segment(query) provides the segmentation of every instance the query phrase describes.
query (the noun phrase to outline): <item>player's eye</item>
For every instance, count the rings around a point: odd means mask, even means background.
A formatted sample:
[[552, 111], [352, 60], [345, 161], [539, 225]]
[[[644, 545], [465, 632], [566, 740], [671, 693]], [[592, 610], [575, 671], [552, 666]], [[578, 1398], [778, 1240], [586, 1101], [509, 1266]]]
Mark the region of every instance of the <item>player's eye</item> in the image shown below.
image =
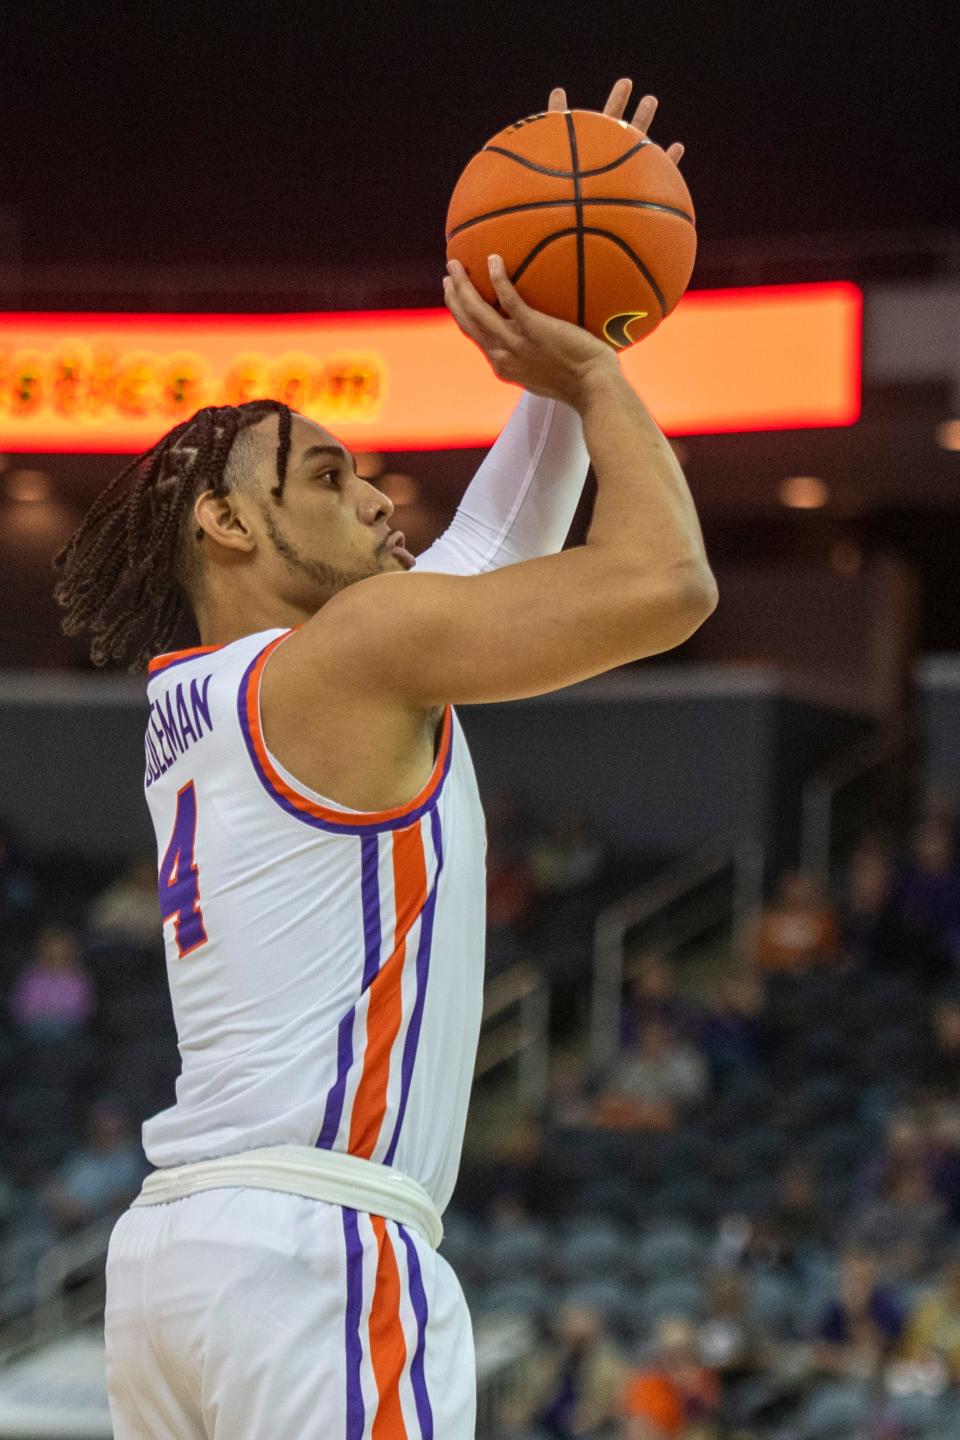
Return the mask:
[[317, 477], [321, 479], [330, 479], [339, 489], [340, 479], [338, 470], [334, 468], [323, 471]]

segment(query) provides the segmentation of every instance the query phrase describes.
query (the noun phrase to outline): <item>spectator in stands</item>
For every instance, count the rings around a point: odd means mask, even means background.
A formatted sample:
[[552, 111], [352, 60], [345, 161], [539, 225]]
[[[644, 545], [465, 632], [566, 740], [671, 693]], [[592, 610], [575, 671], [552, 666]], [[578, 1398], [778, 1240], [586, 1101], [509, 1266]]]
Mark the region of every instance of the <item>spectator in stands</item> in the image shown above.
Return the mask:
[[33, 914], [37, 899], [38, 887], [34, 872], [17, 843], [10, 827], [0, 819], [0, 926], [5, 940], [18, 937]]
[[140, 1145], [132, 1133], [128, 1115], [122, 1105], [103, 1099], [94, 1106], [89, 1119], [86, 1145], [66, 1159], [56, 1172], [44, 1195], [46, 1210], [56, 1231], [62, 1236], [82, 1228], [98, 1219], [122, 1211], [136, 1195], [147, 1169]]
[[867, 971], [901, 970], [911, 960], [910, 938], [900, 918], [895, 897], [895, 858], [891, 847], [879, 836], [867, 835], [852, 853], [847, 871], [842, 916], [842, 942], [845, 951]]
[[960, 1248], [955, 1247], [948, 1253], [938, 1286], [921, 1299], [909, 1322], [905, 1346], [907, 1358], [922, 1362], [932, 1354], [940, 1357], [945, 1362], [953, 1383], [960, 1383]]
[[912, 1165], [891, 1174], [883, 1192], [855, 1223], [854, 1230], [858, 1243], [881, 1257], [884, 1277], [893, 1282], [916, 1280], [928, 1275], [942, 1250], [946, 1234], [946, 1208], [933, 1192], [925, 1168]]
[[601, 1123], [618, 1124], [624, 1128], [668, 1129], [675, 1123], [678, 1113], [691, 1109], [706, 1098], [709, 1088], [709, 1071], [703, 1055], [691, 1044], [678, 1038], [672, 1030], [660, 1021], [652, 1021], [645, 1026], [634, 1049], [625, 1053], [615, 1068], [609, 1084], [601, 1096], [598, 1111]]
[[36, 943], [34, 958], [21, 972], [16, 981], [10, 999], [11, 1013], [19, 1029], [31, 1040], [45, 1042], [67, 1038], [82, 1028], [92, 1014], [95, 1003], [92, 981], [81, 961], [77, 937], [66, 927], [48, 926], [41, 931]]
[[758, 1252], [764, 1239], [767, 1250], [767, 1261], [774, 1266], [792, 1268], [814, 1253], [828, 1250], [835, 1234], [830, 1217], [819, 1200], [815, 1175], [810, 1166], [800, 1161], [792, 1161], [780, 1172], [778, 1198], [758, 1227], [761, 1234], [755, 1238], [754, 1254]]
[[928, 1099], [960, 1099], [960, 998], [951, 995], [940, 999], [935, 1005], [932, 1017], [932, 1033], [929, 1044], [924, 1047], [918, 1058], [917, 1083]]
[[162, 935], [158, 898], [156, 862], [151, 856], [133, 858], [121, 876], [111, 883], [96, 897], [87, 914], [88, 928], [93, 936], [126, 939], [141, 945], [160, 944]]
[[896, 1350], [902, 1339], [905, 1327], [904, 1309], [895, 1291], [879, 1283], [877, 1263], [872, 1254], [859, 1248], [848, 1250], [841, 1258], [838, 1294], [825, 1310], [818, 1329], [816, 1360], [819, 1369], [835, 1376], [849, 1378], [867, 1378], [876, 1375], [886, 1358]]
[[701, 1029], [701, 1043], [715, 1083], [720, 1088], [738, 1077], [760, 1074], [764, 1045], [763, 1013], [765, 996], [762, 982], [754, 976], [724, 976], [715, 985], [712, 1003], [705, 1013]]
[[622, 1432], [623, 1440], [709, 1440], [718, 1433], [712, 1422], [720, 1403], [720, 1388], [716, 1375], [700, 1360], [694, 1328], [683, 1320], [666, 1320], [659, 1326], [650, 1361], [630, 1374], [623, 1389], [621, 1403], [624, 1422]]
[[756, 937], [755, 955], [759, 967], [769, 972], [801, 973], [818, 964], [835, 959], [838, 953], [839, 931], [834, 911], [822, 895], [815, 879], [801, 869], [791, 869], [782, 876], [777, 897], [761, 914]]
[[907, 865], [900, 877], [896, 894], [897, 911], [922, 969], [931, 981], [943, 979], [960, 969], [960, 881], [952, 831], [941, 819], [922, 821], [913, 831]]
[[701, 1357], [723, 1381], [728, 1388], [768, 1367], [775, 1361], [774, 1338], [757, 1323], [750, 1312], [750, 1280], [745, 1270], [715, 1269], [709, 1277], [707, 1286], [708, 1312], [699, 1332], [699, 1352]]
[[625, 1047], [634, 1045], [643, 1029], [648, 1023], [656, 1021], [666, 1025], [683, 1038], [696, 1040], [703, 1025], [703, 1007], [696, 1002], [677, 993], [673, 970], [660, 951], [650, 951], [643, 955], [639, 962], [634, 978], [630, 982], [624, 1007], [621, 1042]]
[[547, 834], [533, 845], [530, 852], [530, 867], [534, 885], [540, 896], [562, 897], [585, 889], [600, 877], [606, 864], [607, 848], [586, 816], [572, 810], [559, 812], [553, 819]]
[[945, 1206], [948, 1223], [951, 1228], [960, 1228], [960, 1097], [938, 1101], [931, 1105], [928, 1113], [927, 1134], [926, 1170], [934, 1193]]
[[487, 963], [489, 973], [497, 973], [521, 959], [524, 938], [529, 930], [534, 916], [534, 892], [528, 857], [529, 843], [518, 802], [511, 792], [500, 792], [486, 807], [486, 818], [488, 839], [487, 862]]
[[571, 1440], [575, 1437], [585, 1437], [614, 1420], [619, 1396], [628, 1369], [625, 1359], [606, 1334], [600, 1316], [590, 1308], [568, 1304], [561, 1307], [552, 1330], [520, 1370], [505, 1409], [506, 1434], [512, 1435], [531, 1430], [552, 1440]]

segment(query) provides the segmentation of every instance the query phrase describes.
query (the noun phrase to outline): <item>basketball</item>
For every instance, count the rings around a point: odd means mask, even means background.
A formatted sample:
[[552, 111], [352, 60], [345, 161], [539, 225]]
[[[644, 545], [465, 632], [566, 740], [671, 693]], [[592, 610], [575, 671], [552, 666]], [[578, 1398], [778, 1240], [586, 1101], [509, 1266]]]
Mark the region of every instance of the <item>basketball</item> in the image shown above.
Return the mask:
[[453, 190], [446, 221], [447, 258], [459, 260], [479, 292], [491, 305], [497, 303], [486, 265], [489, 253], [502, 254], [508, 275], [527, 305], [576, 324], [620, 350], [649, 335], [675, 307], [689, 284], [696, 252], [695, 216], [688, 188], [676, 166], [663, 151], [626, 122], [594, 111], [574, 110], [534, 114], [499, 131], [469, 162]]

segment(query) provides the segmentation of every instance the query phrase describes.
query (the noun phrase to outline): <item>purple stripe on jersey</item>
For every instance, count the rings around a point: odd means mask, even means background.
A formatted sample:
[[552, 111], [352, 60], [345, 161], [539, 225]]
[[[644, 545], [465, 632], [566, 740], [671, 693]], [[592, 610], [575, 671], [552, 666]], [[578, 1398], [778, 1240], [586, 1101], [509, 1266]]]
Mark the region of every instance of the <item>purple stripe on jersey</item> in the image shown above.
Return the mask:
[[382, 933], [381, 922], [379, 882], [379, 842], [377, 833], [361, 836], [362, 902], [364, 941], [364, 965], [362, 991], [367, 989], [379, 971]]
[[434, 1432], [433, 1416], [425, 1378], [425, 1355], [428, 1309], [420, 1264], [414, 1241], [402, 1224], [397, 1227], [407, 1252], [409, 1293], [417, 1324], [417, 1344], [411, 1365], [410, 1374], [422, 1440], [433, 1440]]
[[423, 907], [416, 965], [416, 997], [404, 1044], [401, 1068], [401, 1091], [396, 1122], [383, 1164], [392, 1165], [405, 1114], [420, 1035], [430, 963], [437, 893], [443, 864], [442, 829], [438, 809], [436, 805], [430, 814], [432, 838], [436, 857], [436, 869], [433, 886]]
[[433, 792], [420, 806], [395, 818], [378, 822], [358, 820], [353, 822], [345, 815], [342, 821], [325, 819], [302, 810], [275, 788], [261, 765], [250, 731], [247, 715], [247, 696], [252, 672], [261, 657], [261, 651], [252, 660], [243, 675], [238, 692], [238, 716], [242, 735], [255, 773], [271, 799], [296, 819], [318, 829], [333, 833], [363, 835], [405, 828], [419, 821], [431, 806], [435, 805], [445, 783], [451, 767], [455, 738], [452, 732], [441, 775]]
[[345, 1331], [346, 1355], [346, 1440], [362, 1440], [365, 1426], [365, 1413], [361, 1381], [362, 1347], [360, 1328], [363, 1298], [363, 1243], [360, 1235], [357, 1212], [346, 1208], [342, 1210], [347, 1258]]
[[[381, 926], [379, 884], [379, 843], [377, 833], [361, 836], [361, 882], [364, 941], [364, 964], [361, 994], [369, 987], [379, 970], [381, 946]], [[353, 1063], [353, 1032], [356, 1010], [355, 1005], [339, 1022], [337, 1036], [337, 1077], [328, 1094], [321, 1131], [316, 1144], [317, 1148], [332, 1148], [336, 1140], [342, 1116], [348, 1074]]]

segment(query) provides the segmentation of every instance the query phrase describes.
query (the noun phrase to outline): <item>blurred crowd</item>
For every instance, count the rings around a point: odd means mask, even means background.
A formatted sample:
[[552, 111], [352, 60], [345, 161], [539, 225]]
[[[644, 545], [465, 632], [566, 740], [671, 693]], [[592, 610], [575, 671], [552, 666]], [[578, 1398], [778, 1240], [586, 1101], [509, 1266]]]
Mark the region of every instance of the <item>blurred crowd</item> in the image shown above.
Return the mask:
[[829, 895], [798, 869], [784, 873], [749, 937], [740, 965], [698, 992], [681, 989], [671, 966], [657, 952], [635, 955], [624, 997], [619, 1056], [604, 1074], [592, 1074], [576, 1044], [556, 1050], [545, 1112], [524, 1118], [489, 1156], [467, 1158], [445, 1241], [478, 1316], [510, 1313], [526, 1317], [539, 1335], [532, 1364], [518, 1369], [507, 1406], [509, 1434], [537, 1440], [581, 1436], [642, 1440], [772, 1437], [776, 1440], [901, 1440], [960, 1435], [960, 858], [956, 810], [941, 796], [902, 841], [864, 833]]
[[[599, 908], [645, 875], [624, 870], [595, 826], [573, 811], [533, 822], [510, 795], [488, 804], [490, 975], [524, 960], [547, 977], [557, 1005], [549, 1089], [543, 1113], [521, 1116], [491, 1151], [467, 1152], [444, 1243], [478, 1319], [518, 1315], [535, 1337], [528, 1361], [515, 1367], [503, 1403], [503, 1435], [533, 1440], [831, 1440], [944, 1440], [960, 1431], [960, 857], [956, 808], [943, 798], [930, 805], [903, 842], [864, 833], [830, 894], [797, 869], [782, 874], [735, 967], [692, 989], [657, 951], [634, 954], [623, 1002], [617, 1060], [603, 1073], [591, 1073], [582, 1044], [592, 930]], [[172, 1101], [178, 1059], [163, 962], [153, 857], [138, 857], [96, 885], [69, 885], [70, 904], [58, 903], [64, 876], [37, 866], [0, 825], [0, 1320], [23, 1311], [32, 1299], [37, 1260], [52, 1244], [126, 1206], [147, 1168], [137, 1136], [141, 1119]]]

